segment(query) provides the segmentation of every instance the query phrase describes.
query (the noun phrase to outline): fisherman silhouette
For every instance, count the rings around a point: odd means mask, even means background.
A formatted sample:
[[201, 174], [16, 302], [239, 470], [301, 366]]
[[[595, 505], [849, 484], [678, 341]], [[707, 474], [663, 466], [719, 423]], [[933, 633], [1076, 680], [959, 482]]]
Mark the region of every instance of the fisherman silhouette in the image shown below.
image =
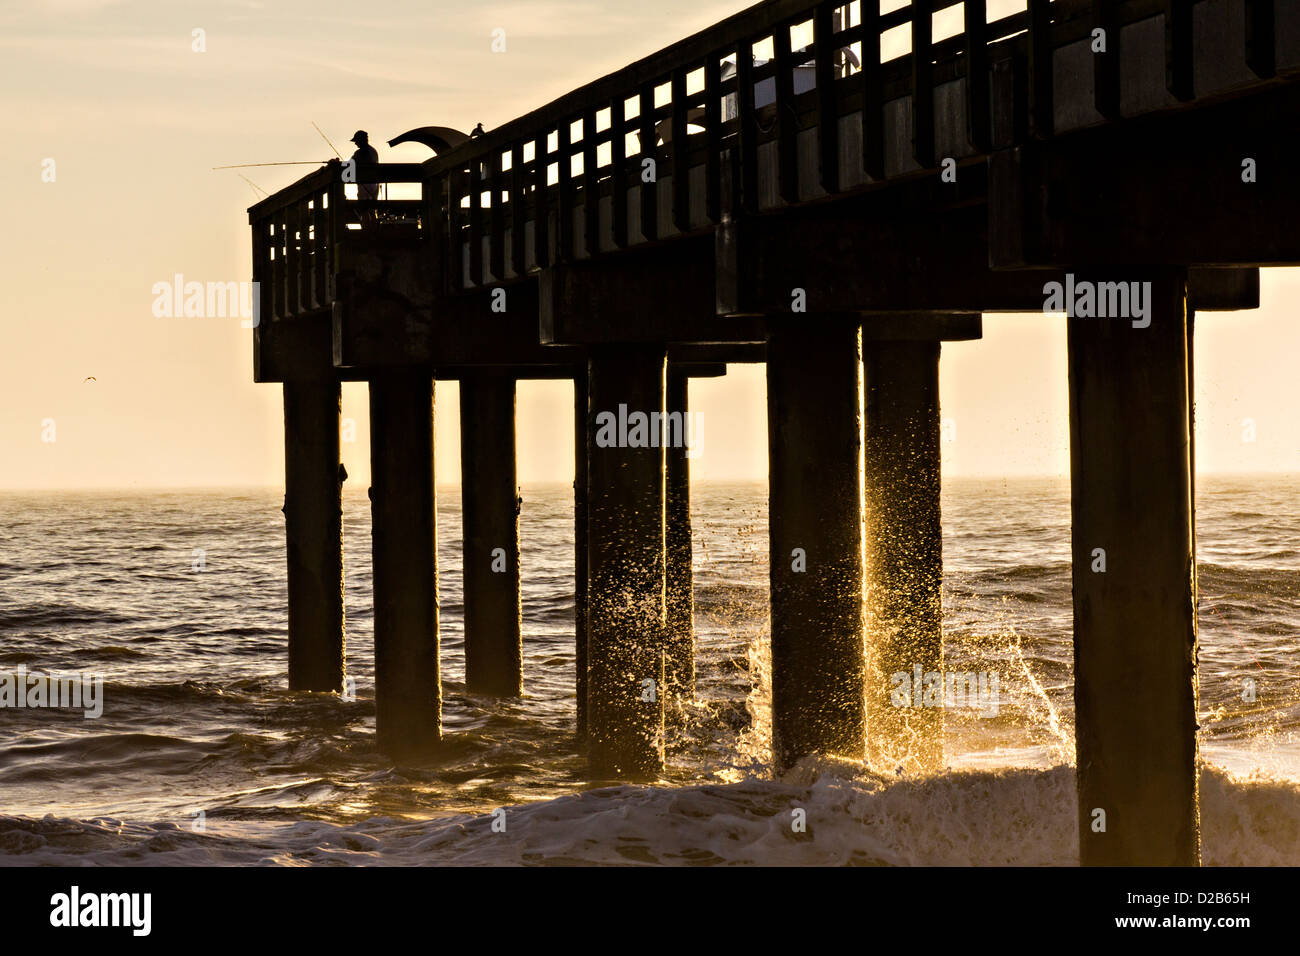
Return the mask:
[[[369, 144], [367, 131], [358, 130], [350, 140], [358, 147], [351, 158], [354, 163], [363, 164], [377, 164], [379, 160], [377, 150]], [[379, 186], [375, 183], [358, 180], [357, 193], [358, 200], [374, 200], [378, 198], [379, 192]], [[377, 212], [373, 210], [361, 210], [360, 218], [363, 225], [376, 222]]]

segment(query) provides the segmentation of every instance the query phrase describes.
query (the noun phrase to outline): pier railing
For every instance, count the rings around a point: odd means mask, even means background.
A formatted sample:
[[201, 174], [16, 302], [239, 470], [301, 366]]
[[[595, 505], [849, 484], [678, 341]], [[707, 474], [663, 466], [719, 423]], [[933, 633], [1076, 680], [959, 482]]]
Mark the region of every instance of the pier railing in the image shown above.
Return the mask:
[[[972, 160], [990, 151], [1059, 134], [1063, 109], [1072, 125], [1120, 119], [1120, 55], [1090, 56], [1084, 86], [1071, 74], [1070, 100], [1054, 88], [1056, 50], [1084, 46], [1099, 27], [1117, 44], [1125, 26], [1163, 21], [1167, 101], [1142, 109], [1174, 107], [1193, 99], [1194, 10], [1212, 0], [1027, 0], [1024, 10], [988, 23], [988, 0], [919, 0], [882, 14], [883, 0], [768, 0], [419, 165], [385, 164], [357, 174], [357, 181], [424, 182], [420, 200], [346, 199], [337, 161], [253, 207], [255, 275], [271, 286], [273, 317], [327, 307], [333, 299], [331, 250], [350, 233], [400, 235], [403, 228], [424, 238], [444, 294], [518, 280], [549, 266], [710, 230], [730, 214], [752, 213], [855, 193], [892, 179], [935, 169], [944, 159]], [[1251, 77], [1266, 80], [1275, 74], [1274, 0], [1232, 0], [1244, 6], [1244, 61]]]
[[[447, 292], [515, 279], [549, 265], [716, 226], [726, 208], [750, 211], [814, 200], [936, 166], [935, 88], [955, 82], [966, 138], [958, 157], [987, 152], [995, 135], [991, 104], [994, 60], [1012, 59], [1016, 120], [999, 145], [1053, 134], [1052, 50], [1086, 38], [1097, 25], [1114, 30], [1159, 15], [1165, 15], [1171, 92], [1190, 98], [1192, 0], [1028, 0], [1026, 10], [987, 23], [987, 0], [915, 0], [908, 6], [880, 14], [881, 0], [769, 0], [450, 151], [429, 163], [430, 191], [442, 205]], [[1120, 57], [1097, 57], [1095, 84], [1097, 109], [1106, 118], [1116, 117]], [[962, 28], [936, 41], [934, 25], [949, 10]], [[911, 102], [906, 113], [886, 110], [891, 100]], [[858, 113], [861, 125], [841, 122]]]
[[334, 278], [338, 270], [338, 250], [344, 242], [362, 242], [370, 238], [420, 237], [429, 216], [422, 184], [427, 174], [422, 164], [346, 164], [334, 160], [248, 209], [253, 233], [253, 276], [262, 288], [262, 315], [277, 319], [331, 309], [335, 294]]

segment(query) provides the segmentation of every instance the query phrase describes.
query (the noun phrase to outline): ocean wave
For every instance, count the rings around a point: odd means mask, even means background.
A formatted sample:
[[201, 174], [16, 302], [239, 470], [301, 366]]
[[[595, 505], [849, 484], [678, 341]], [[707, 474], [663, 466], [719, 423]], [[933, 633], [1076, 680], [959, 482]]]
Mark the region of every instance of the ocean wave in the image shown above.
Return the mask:
[[[101, 817], [86, 820], [0, 816], [0, 864], [7, 865], [555, 865], [871, 865], [1070, 866], [1078, 863], [1074, 769], [962, 771], [921, 778], [886, 779], [828, 759], [805, 760], [781, 780], [749, 779], [734, 783], [676, 787], [611, 786], [538, 802], [504, 807], [505, 832], [493, 827], [494, 814], [442, 814], [426, 819], [379, 816], [351, 824], [266, 817], [233, 820], [228, 811], [208, 815], [203, 833], [173, 822], [144, 823]], [[1243, 778], [1209, 766], [1200, 773], [1203, 863], [1210, 866], [1300, 865], [1300, 783], [1255, 775]], [[330, 785], [315, 779], [297, 785], [308, 792]], [[803, 811], [803, 831], [793, 825], [798, 809]]]

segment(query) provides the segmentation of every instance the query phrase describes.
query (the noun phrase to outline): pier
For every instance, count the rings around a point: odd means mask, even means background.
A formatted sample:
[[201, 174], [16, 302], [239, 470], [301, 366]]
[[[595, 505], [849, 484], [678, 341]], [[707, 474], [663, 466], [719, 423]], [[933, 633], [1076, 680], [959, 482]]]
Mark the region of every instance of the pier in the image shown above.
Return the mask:
[[[768, 394], [773, 764], [780, 771], [815, 753], [864, 760], [881, 771], [943, 767], [943, 712], [892, 706], [889, 674], [943, 670], [938, 367], [944, 352], [980, 338], [983, 312], [1027, 312], [1068, 324], [1079, 861], [1088, 866], [1199, 864], [1192, 344], [1195, 312], [1257, 308], [1260, 266], [1300, 263], [1300, 193], [1292, 178], [1300, 103], [1300, 6], [1268, 0], [1028, 0], [1025, 10], [989, 23], [986, 0], [920, 0], [882, 12], [880, 1], [769, 0], [419, 164], [328, 164], [249, 209], [261, 317], [253, 332], [255, 378], [284, 391], [290, 689], [327, 692], [343, 688], [344, 613], [339, 448], [340, 381], [370, 386], [377, 743], [398, 760], [435, 752], [441, 740], [433, 432], [438, 381], [461, 383], [467, 686], [503, 698], [522, 693], [519, 546], [514, 451], [516, 382], [539, 377], [574, 381], [576, 715], [594, 779], [656, 779], [662, 771], [666, 702], [694, 694], [688, 457], [658, 427], [689, 408], [689, 379], [724, 374], [728, 363], [766, 363]], [[612, 444], [600, 436], [600, 416], [623, 408], [646, 416], [649, 428]], [[349, 181], [397, 185], [402, 199], [352, 199]]]

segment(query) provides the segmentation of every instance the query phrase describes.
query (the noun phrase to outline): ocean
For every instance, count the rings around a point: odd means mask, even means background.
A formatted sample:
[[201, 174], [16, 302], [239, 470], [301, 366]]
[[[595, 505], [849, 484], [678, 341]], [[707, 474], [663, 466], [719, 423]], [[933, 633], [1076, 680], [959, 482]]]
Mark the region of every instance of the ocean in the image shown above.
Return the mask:
[[[103, 675], [103, 715], [88, 720], [81, 710], [0, 708], [0, 865], [267, 864], [1072, 865], [1077, 862], [1073, 759], [1068, 482], [1063, 479], [947, 479], [943, 493], [947, 669], [1000, 674], [998, 715], [953, 710], [947, 717], [945, 771], [911, 777], [831, 759], [808, 759], [778, 778], [770, 766], [765, 484], [698, 484], [693, 490], [698, 688], [668, 739], [668, 770], [655, 785], [592, 786], [574, 738], [572, 490], [566, 485], [524, 486], [521, 531], [526, 696], [502, 702], [464, 692], [459, 490], [439, 489], [439, 541], [444, 753], [424, 766], [397, 766], [375, 750], [369, 516], [365, 489], [350, 482], [344, 497], [348, 674], [356, 679], [357, 699], [287, 692], [285, 547], [279, 490], [0, 494], [0, 671]], [[1200, 782], [1204, 863], [1215, 865], [1300, 865], [1300, 478], [1199, 476], [1197, 494], [1200, 601]], [[792, 809], [807, 811], [806, 833], [791, 830]]]

